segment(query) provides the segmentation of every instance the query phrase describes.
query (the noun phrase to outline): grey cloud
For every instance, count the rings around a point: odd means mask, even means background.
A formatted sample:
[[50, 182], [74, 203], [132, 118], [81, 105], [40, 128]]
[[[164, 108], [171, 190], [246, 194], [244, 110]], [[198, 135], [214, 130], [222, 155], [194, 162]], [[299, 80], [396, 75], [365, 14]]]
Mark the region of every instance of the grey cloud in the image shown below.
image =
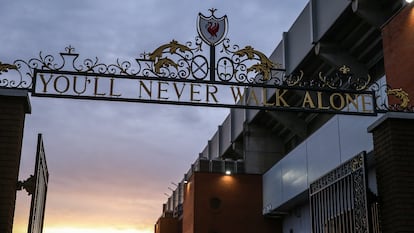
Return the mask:
[[[175, 182], [179, 181], [223, 121], [229, 110], [223, 109], [126, 103], [38, 98], [31, 98], [33, 110], [26, 118], [24, 142], [22, 157], [21, 177], [26, 178], [33, 170], [37, 133], [44, 133], [47, 159], [51, 176], [49, 197], [55, 201], [47, 205], [47, 211], [59, 212], [59, 194], [72, 189], [88, 189], [87, 185], [96, 180], [90, 191], [93, 196], [93, 190], [105, 190], [112, 184], [119, 188], [124, 187], [136, 197], [144, 199], [149, 195], [131, 187], [131, 183], [157, 194], [158, 206], [152, 206], [158, 210], [149, 217], [155, 220], [166, 197], [163, 195], [171, 181]], [[0, 20], [3, 24], [0, 36], [0, 62], [10, 62], [16, 59], [27, 59], [38, 56], [40, 50], [59, 59], [58, 53], [70, 44], [74, 46], [82, 59], [98, 57], [104, 63], [114, 63], [117, 58], [133, 61], [140, 53], [152, 51], [159, 46], [175, 39], [182, 43], [193, 40], [196, 35], [196, 18], [199, 12], [208, 15], [211, 7], [217, 8], [216, 16], [227, 14], [229, 18], [229, 37], [232, 43], [242, 46], [249, 45], [269, 55], [281, 38], [282, 32], [288, 30], [294, 19], [305, 5], [306, 0], [290, 1], [256, 1], [246, 0], [235, 2], [215, 0], [209, 1], [195, 0], [139, 0], [108, 1], [96, 0], [47, 0], [31, 1], [15, 0], [9, 1], [0, 8]], [[72, 216], [82, 215], [80, 211]], [[66, 210], [70, 212], [77, 209]]]

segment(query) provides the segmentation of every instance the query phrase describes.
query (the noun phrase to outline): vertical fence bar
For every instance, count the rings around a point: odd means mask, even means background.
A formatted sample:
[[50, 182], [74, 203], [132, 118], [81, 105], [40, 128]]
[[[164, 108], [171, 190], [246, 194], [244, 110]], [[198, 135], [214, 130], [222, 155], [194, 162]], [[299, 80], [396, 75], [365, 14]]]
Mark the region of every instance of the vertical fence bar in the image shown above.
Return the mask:
[[[378, 219], [378, 212], [377, 207], [373, 205], [368, 207], [368, 202], [365, 190], [367, 190], [367, 182], [365, 178], [365, 153], [362, 153], [344, 163], [312, 183], [310, 193], [310, 200], [312, 224], [312, 233], [368, 233], [370, 226], [370, 222], [372, 222], [372, 233], [380, 233], [377, 226], [379, 226]], [[372, 221], [368, 220], [372, 217]]]

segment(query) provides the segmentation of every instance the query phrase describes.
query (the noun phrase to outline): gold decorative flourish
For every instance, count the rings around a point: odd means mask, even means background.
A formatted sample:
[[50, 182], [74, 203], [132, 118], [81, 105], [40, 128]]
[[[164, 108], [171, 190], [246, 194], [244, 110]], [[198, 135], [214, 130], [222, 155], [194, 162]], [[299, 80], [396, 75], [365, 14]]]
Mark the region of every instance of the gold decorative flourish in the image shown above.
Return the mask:
[[[327, 86], [328, 87], [331, 89], [337, 89], [339, 88], [335, 82], [333, 82], [321, 72], [319, 72], [319, 80], [322, 81], [323, 87]], [[333, 85], [334, 84], [336, 85]]]
[[8, 70], [12, 69], [17, 70], [17, 66], [15, 65], [7, 64], [0, 62], [0, 75], [3, 72], [8, 72]]
[[403, 90], [401, 89], [403, 88], [398, 88], [396, 89], [388, 89], [387, 92], [388, 95], [392, 95], [401, 100], [401, 102], [400, 107], [403, 108], [403, 109], [408, 107], [409, 102], [410, 102], [408, 93]]
[[343, 74], [348, 74], [351, 70], [348, 66], [344, 65], [343, 66], [339, 68], [339, 71]]
[[350, 88], [360, 91], [366, 89], [370, 83], [371, 79], [371, 77], [368, 73], [366, 77], [367, 78], [357, 77], [351, 73], [351, 68], [343, 64], [333, 76], [326, 76], [321, 72], [319, 72], [319, 80], [320, 80], [323, 87], [327, 87], [331, 89], [339, 89], [345, 87], [343, 86]]
[[177, 68], [178, 66], [179, 65], [172, 60], [168, 58], [159, 58], [157, 62], [155, 62], [154, 67], [154, 69], [156, 73], [160, 73], [160, 69], [163, 67], [173, 66], [173, 67]]
[[361, 167], [363, 164], [363, 157], [361, 156], [357, 156], [359, 157], [354, 158], [351, 163], [352, 171], [354, 171]]
[[301, 69], [299, 72], [301, 74], [297, 75], [294, 75], [292, 74], [287, 77], [285, 81], [288, 87], [289, 86], [295, 86], [297, 85], [301, 82], [303, 77], [304, 77], [304, 73]]
[[173, 40], [168, 44], [165, 44], [159, 47], [149, 54], [149, 59], [155, 62], [154, 69], [156, 73], [160, 73], [160, 71], [161, 67], [170, 66], [177, 68], [178, 66], [174, 61], [168, 58], [162, 58], [163, 54], [167, 49], [170, 54], [177, 54], [177, 50], [183, 53], [184, 53], [191, 50], [190, 48], [184, 45], [180, 44], [177, 41]]
[[371, 80], [371, 77], [368, 73], [367, 75], [367, 79], [365, 80], [361, 83], [360, 82], [356, 88], [357, 91], [360, 91], [368, 88], [369, 85]]
[[272, 77], [270, 77], [270, 73], [272, 68], [281, 68], [281, 65], [279, 64], [274, 63], [269, 59], [261, 52], [254, 49], [250, 46], [247, 46], [243, 49], [241, 49], [235, 52], [235, 55], [242, 57], [243, 56], [247, 56], [248, 59], [252, 60], [257, 56], [260, 63], [255, 64], [248, 68], [247, 71], [249, 72], [254, 71], [258, 73], [262, 73], [263, 75], [264, 80], [268, 80]]
[[162, 45], [156, 49], [155, 48], [154, 52], [150, 53], [149, 57], [151, 60], [155, 60], [157, 58], [161, 58], [164, 51], [165, 50], [169, 48], [169, 53], [173, 54], [177, 53], [177, 50], [179, 50], [182, 52], [191, 51], [191, 49], [184, 45], [178, 43], [177, 41], [173, 40], [168, 44], [166, 44]]

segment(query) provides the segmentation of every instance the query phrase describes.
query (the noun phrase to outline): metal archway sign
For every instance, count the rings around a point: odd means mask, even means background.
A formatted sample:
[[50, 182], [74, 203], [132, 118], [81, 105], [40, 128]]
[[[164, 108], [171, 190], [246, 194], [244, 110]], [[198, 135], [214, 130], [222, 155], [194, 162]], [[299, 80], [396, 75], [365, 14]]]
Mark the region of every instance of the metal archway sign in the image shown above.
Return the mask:
[[[359, 77], [351, 73], [351, 68], [344, 65], [329, 75], [319, 73], [318, 77], [308, 77], [302, 72], [287, 74], [280, 64], [273, 62], [262, 53], [249, 46], [241, 48], [237, 45], [231, 45], [230, 40], [226, 37], [228, 24], [226, 15], [217, 19], [214, 14], [217, 9], [210, 9], [211, 14], [208, 18], [200, 13], [197, 23], [198, 35], [194, 42], [180, 43], [174, 40], [157, 48], [152, 53], [144, 53], [133, 61], [122, 61], [118, 59], [112, 64], [101, 63], [98, 58], [88, 58], [81, 60], [72, 46], [65, 47], [65, 52], [61, 52], [58, 59], [51, 55], [44, 55], [40, 52], [38, 58], [33, 58], [27, 61], [17, 60], [12, 64], [0, 64], [0, 74], [10, 71], [6, 77], [0, 79], [0, 88], [16, 88], [29, 90], [33, 96], [44, 97], [83, 99], [150, 103], [198, 106], [258, 109], [278, 111], [321, 112], [340, 114], [375, 115], [379, 112], [389, 110], [384, 103], [377, 103], [380, 90], [384, 92], [390, 88], [373, 85], [370, 75]], [[203, 46], [209, 46], [209, 56], [204, 53]], [[222, 46], [217, 56], [216, 46]], [[395, 88], [393, 93], [402, 94]], [[18, 75], [11, 75], [12, 71], [16, 71]]]

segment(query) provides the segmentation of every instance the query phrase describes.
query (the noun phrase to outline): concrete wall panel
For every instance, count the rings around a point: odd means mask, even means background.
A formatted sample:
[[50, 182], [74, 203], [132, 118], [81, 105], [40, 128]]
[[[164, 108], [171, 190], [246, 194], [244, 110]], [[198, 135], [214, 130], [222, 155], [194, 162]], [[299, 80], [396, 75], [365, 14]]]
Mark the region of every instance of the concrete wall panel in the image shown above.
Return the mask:
[[264, 209], [263, 210], [263, 214], [264, 214], [283, 203], [283, 199], [282, 194], [283, 196], [282, 177], [282, 165], [281, 163], [277, 163], [276, 165], [271, 168], [268, 172], [263, 175], [263, 205]]
[[348, 0], [334, 0], [336, 1], [328, 0], [310, 0], [311, 9], [311, 14], [312, 18], [311, 19], [313, 31], [313, 42], [318, 42], [322, 37], [334, 23], [337, 19], [342, 13], [352, 2]]
[[219, 157], [219, 148], [220, 144], [219, 139], [219, 129], [213, 136], [210, 142], [210, 159], [214, 159]]
[[230, 115], [231, 113], [232, 131], [232, 141], [234, 141], [238, 136], [242, 134], [244, 126], [245, 118], [245, 110], [243, 109], [231, 109]]
[[307, 171], [306, 144], [302, 144], [295, 149], [291, 156], [287, 156], [281, 161], [282, 165], [282, 172], [283, 194], [283, 201], [286, 201], [294, 197], [299, 194], [304, 190], [306, 190], [308, 186], [307, 179]]
[[308, 179], [309, 183], [315, 180], [333, 168], [340, 164], [340, 153], [339, 140], [338, 123], [338, 119], [335, 117], [328, 122], [307, 140], [308, 168]]
[[284, 34], [283, 41], [284, 39], [285, 59], [285, 67], [288, 73], [292, 72], [299, 64], [306, 55], [312, 49], [313, 45], [311, 41], [310, 13], [310, 8], [309, 3], [299, 16], [288, 32]]
[[373, 150], [373, 144], [372, 135], [367, 133], [366, 130], [372, 123], [378, 117], [374, 117], [348, 116], [338, 116], [339, 125], [340, 139], [341, 162], [345, 162], [357, 154], [362, 151], [369, 151]]
[[231, 147], [232, 139], [231, 137], [232, 131], [231, 115], [228, 115], [224, 121], [221, 127], [219, 141], [220, 139], [220, 148], [219, 155], [221, 156], [227, 149]]

